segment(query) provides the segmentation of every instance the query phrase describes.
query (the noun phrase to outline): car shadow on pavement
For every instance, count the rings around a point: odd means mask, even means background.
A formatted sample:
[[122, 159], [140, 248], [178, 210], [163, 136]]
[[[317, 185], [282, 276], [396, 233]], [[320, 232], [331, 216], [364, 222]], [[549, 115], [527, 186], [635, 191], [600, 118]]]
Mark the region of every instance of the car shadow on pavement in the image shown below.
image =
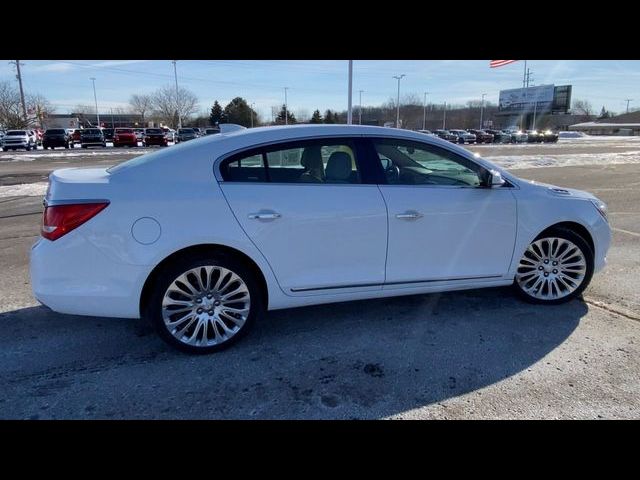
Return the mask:
[[[39, 418], [381, 418], [406, 412], [478, 390], [530, 368], [567, 339], [589, 308], [579, 299], [560, 306], [534, 306], [514, 298], [508, 289], [500, 288], [350, 302], [269, 312], [246, 338], [225, 351], [205, 356], [187, 356], [166, 346], [141, 321], [60, 315], [40, 306], [0, 314], [0, 380], [8, 386], [0, 396], [0, 418]], [[58, 397], [65, 397], [67, 402], [55, 402]]]

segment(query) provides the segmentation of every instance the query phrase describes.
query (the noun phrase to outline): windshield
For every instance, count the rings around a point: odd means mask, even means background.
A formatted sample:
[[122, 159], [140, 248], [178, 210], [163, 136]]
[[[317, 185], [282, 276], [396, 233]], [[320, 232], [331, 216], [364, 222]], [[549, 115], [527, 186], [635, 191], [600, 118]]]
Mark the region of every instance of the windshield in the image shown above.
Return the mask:
[[44, 132], [47, 134], [64, 134], [67, 132], [63, 129], [51, 129]]
[[115, 130], [115, 133], [125, 134], [129, 133], [128, 134], [134, 133], [133, 130], [133, 129], [120, 128]]
[[178, 133], [195, 133], [193, 129], [189, 128], [184, 128], [186, 129], [180, 129], [179, 128]]
[[86, 129], [82, 132], [85, 134], [92, 135], [98, 135], [102, 132], [100, 130], [96, 129]]
[[148, 134], [162, 134], [164, 133], [161, 129], [149, 128], [151, 129], [147, 129], [146, 132]]
[[13, 131], [9, 131], [5, 134], [8, 136], [23, 136], [27, 135], [26, 131], [20, 130], [11, 130]]

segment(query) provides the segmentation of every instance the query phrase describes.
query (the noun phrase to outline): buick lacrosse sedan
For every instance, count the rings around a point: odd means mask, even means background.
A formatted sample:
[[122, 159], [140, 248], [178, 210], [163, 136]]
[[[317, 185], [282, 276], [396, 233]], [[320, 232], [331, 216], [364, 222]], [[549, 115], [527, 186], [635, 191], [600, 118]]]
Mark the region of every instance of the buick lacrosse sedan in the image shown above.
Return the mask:
[[225, 125], [220, 135], [207, 136], [131, 160], [110, 168], [62, 169], [50, 174], [41, 236], [31, 250], [31, 274], [34, 296], [43, 304], [60, 313], [149, 319], [166, 342], [187, 352], [212, 352], [236, 342], [266, 310], [362, 299], [509, 285], [525, 300], [540, 304], [558, 304], [579, 295], [605, 263], [611, 237], [605, 204], [589, 193], [525, 181], [449, 142], [412, 131], [365, 126], [312, 125], [247, 129]]

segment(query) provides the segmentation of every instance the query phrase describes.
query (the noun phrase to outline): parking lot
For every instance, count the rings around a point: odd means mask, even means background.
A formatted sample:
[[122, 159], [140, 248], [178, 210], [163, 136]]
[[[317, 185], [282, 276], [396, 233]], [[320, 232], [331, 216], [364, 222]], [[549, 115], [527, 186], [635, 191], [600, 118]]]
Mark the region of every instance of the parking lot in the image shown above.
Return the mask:
[[38, 235], [46, 177], [53, 169], [80, 166], [112, 165], [146, 152], [150, 149], [90, 149], [0, 153], [0, 338], [0, 418], [307, 418], [369, 419], [386, 418], [638, 418], [640, 411], [640, 137], [613, 139], [589, 139], [545, 145], [480, 145], [467, 148], [509, 168], [519, 177], [590, 191], [608, 203], [613, 239], [606, 270], [595, 276], [582, 301], [543, 307], [524, 304], [503, 288], [364, 301], [269, 312], [247, 338], [230, 349], [210, 356], [188, 356], [170, 349], [142, 321], [61, 315], [40, 306], [31, 295], [28, 272], [28, 251]]

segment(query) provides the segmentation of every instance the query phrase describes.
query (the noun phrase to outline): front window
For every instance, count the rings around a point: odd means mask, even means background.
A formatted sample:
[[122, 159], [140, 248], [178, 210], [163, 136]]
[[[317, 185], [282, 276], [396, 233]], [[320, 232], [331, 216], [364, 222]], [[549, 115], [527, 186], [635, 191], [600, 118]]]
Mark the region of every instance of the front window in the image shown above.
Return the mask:
[[117, 134], [130, 134], [134, 133], [133, 129], [119, 128], [121, 129], [116, 129], [115, 132]]
[[98, 129], [85, 129], [83, 133], [87, 135], [97, 135], [101, 134], [101, 131]]
[[26, 131], [16, 130], [12, 130], [14, 131], [8, 131], [6, 134], [6, 136], [23, 136], [27, 135]]
[[448, 186], [479, 187], [483, 184], [483, 169], [478, 165], [450, 151], [434, 146], [412, 141], [392, 139], [381, 139], [373, 141], [380, 162], [384, 170], [388, 184], [401, 185], [425, 185]]
[[148, 134], [163, 134], [164, 132], [160, 129], [147, 129], [146, 132]]
[[48, 130], [44, 133], [50, 134], [61, 135], [63, 135], [67, 132], [63, 129], [52, 129]]

